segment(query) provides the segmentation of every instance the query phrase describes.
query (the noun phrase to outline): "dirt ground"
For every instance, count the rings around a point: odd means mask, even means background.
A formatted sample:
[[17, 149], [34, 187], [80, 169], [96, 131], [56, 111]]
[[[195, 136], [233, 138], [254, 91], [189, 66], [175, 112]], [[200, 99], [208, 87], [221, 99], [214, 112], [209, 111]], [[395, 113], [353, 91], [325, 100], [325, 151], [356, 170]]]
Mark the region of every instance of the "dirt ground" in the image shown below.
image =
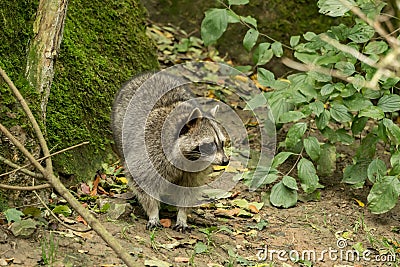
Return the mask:
[[[321, 200], [316, 202], [299, 203], [296, 207], [288, 209], [277, 209], [267, 204], [258, 214], [261, 219], [266, 221], [265, 227], [260, 231], [254, 219], [237, 217], [219, 217], [214, 208], [206, 207], [195, 209], [189, 221], [194, 229], [189, 233], [180, 233], [168, 228], [151, 231], [145, 230], [146, 220], [139, 206], [132, 206], [137, 219], [127, 216], [114, 221], [110, 220], [106, 214], [99, 216], [104, 225], [141, 264], [148, 266], [256, 266], [330, 266], [398, 266], [398, 260], [390, 256], [399, 239], [399, 211], [398, 207], [383, 215], [373, 215], [359, 205], [355, 199], [366, 202], [366, 190], [351, 190], [345, 185], [337, 184], [334, 176], [331, 181], [326, 181], [326, 188], [321, 191]], [[44, 253], [49, 259], [53, 254], [52, 266], [124, 266], [111, 249], [94, 232], [80, 233], [61, 228], [53, 231], [47, 230], [38, 230], [28, 239], [15, 238], [3, 225], [0, 237], [0, 266], [41, 266]], [[258, 202], [263, 200], [263, 190], [248, 192], [239, 184], [235, 190], [240, 193], [236, 197]], [[160, 218], [174, 218], [175, 213], [163, 210]], [[359, 259], [353, 254], [360, 246], [371, 253], [359, 253]], [[301, 258], [302, 253], [305, 261], [292, 262], [289, 256]], [[55, 247], [45, 245], [44, 240]], [[205, 248], [195, 244], [204, 244]], [[230, 200], [221, 200], [222, 203]]]

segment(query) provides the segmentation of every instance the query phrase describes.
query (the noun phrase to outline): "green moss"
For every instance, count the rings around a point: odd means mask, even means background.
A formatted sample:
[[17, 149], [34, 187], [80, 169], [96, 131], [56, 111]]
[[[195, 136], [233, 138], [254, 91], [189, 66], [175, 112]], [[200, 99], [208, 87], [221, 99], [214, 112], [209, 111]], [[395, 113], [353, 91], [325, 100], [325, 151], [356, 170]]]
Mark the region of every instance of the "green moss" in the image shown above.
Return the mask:
[[136, 0], [116, 1], [100, 1], [70, 0], [69, 4], [60, 56], [57, 62], [55, 75], [48, 108], [47, 122], [48, 138], [51, 146], [55, 146], [59, 149], [85, 141], [90, 141], [90, 145], [75, 150], [56, 157], [55, 166], [64, 173], [75, 174], [80, 178], [91, 178], [96, 169], [100, 169], [100, 163], [112, 158], [110, 154], [111, 132], [109, 126], [111, 107], [114, 95], [118, 88], [134, 74], [141, 71], [158, 68], [154, 47], [150, 40], [145, 36], [145, 11], [138, 4]]
[[[100, 163], [114, 159], [111, 149], [111, 132], [109, 128], [109, 120], [113, 98], [115, 93], [121, 85], [137, 72], [159, 68], [153, 43], [145, 36], [145, 10], [139, 6], [137, 0], [90, 1], [80, 0], [69, 0], [66, 20], [60, 54], [55, 65], [56, 69], [47, 110], [46, 133], [50, 148], [53, 152], [84, 141], [90, 141], [90, 145], [65, 153], [54, 158], [54, 165], [57, 171], [68, 174], [74, 174], [77, 178], [84, 179], [92, 178], [96, 170], [102, 168]], [[24, 77], [27, 58], [26, 50], [33, 35], [33, 24], [39, 0], [3, 0], [0, 15], [5, 27], [0, 30], [0, 66], [5, 69], [37, 113], [38, 109], [39, 97], [34, 88], [30, 87]], [[31, 131], [24, 115], [6, 85], [0, 79], [0, 120], [8, 126], [19, 124]]]

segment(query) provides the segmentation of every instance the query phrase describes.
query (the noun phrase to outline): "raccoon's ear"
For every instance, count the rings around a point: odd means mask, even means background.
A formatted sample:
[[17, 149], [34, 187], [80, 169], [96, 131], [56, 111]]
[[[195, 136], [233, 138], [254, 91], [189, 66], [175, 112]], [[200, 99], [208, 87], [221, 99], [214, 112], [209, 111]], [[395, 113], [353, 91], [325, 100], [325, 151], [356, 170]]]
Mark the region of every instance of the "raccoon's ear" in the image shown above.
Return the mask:
[[192, 123], [197, 121], [197, 119], [199, 119], [203, 117], [203, 116], [199, 108], [195, 108], [190, 114], [188, 117], [186, 124], [187, 122], [187, 124]]
[[182, 135], [188, 133], [191, 128], [196, 126], [198, 122], [203, 116], [199, 108], [195, 108], [190, 114], [187, 119], [185, 124], [181, 130], [179, 135]]
[[215, 118], [216, 114], [217, 113], [219, 109], [219, 105], [216, 105], [215, 107], [210, 110], [210, 113], [213, 118]]

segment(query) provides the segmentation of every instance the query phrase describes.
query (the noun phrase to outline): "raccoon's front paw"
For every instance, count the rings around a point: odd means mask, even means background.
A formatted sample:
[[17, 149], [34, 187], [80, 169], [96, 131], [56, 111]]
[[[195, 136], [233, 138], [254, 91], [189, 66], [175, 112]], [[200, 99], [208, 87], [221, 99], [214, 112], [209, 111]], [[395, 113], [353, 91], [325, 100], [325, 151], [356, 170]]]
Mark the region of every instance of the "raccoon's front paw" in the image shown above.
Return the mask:
[[147, 223], [146, 228], [147, 230], [151, 230], [157, 228], [162, 228], [162, 226], [158, 219], [149, 219], [149, 221]]
[[177, 222], [177, 224], [172, 228], [175, 230], [179, 232], [185, 233], [186, 232], [191, 232], [192, 228], [192, 227], [189, 226], [185, 223], [181, 223]]

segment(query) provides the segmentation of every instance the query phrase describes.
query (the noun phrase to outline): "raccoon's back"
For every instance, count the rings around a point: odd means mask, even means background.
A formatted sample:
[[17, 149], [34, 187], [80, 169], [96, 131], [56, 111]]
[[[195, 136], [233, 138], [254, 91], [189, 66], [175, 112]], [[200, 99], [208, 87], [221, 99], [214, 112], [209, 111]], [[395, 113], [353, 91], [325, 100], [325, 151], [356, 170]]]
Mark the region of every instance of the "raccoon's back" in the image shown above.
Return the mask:
[[139, 106], [145, 107], [157, 99], [161, 95], [163, 96], [155, 102], [153, 109], [168, 107], [173, 106], [175, 103], [188, 100], [193, 97], [189, 89], [185, 86], [181, 86], [187, 82], [187, 80], [161, 72], [156, 73], [154, 72], [147, 72], [134, 77], [129, 81], [125, 83], [117, 93], [112, 107], [111, 124], [112, 129], [117, 152], [120, 157], [123, 158], [122, 133], [124, 118], [130, 102], [139, 88], [143, 86], [141, 90], [145, 90], [146, 92], [147, 99], [143, 99], [137, 103], [134, 103], [135, 106]]

